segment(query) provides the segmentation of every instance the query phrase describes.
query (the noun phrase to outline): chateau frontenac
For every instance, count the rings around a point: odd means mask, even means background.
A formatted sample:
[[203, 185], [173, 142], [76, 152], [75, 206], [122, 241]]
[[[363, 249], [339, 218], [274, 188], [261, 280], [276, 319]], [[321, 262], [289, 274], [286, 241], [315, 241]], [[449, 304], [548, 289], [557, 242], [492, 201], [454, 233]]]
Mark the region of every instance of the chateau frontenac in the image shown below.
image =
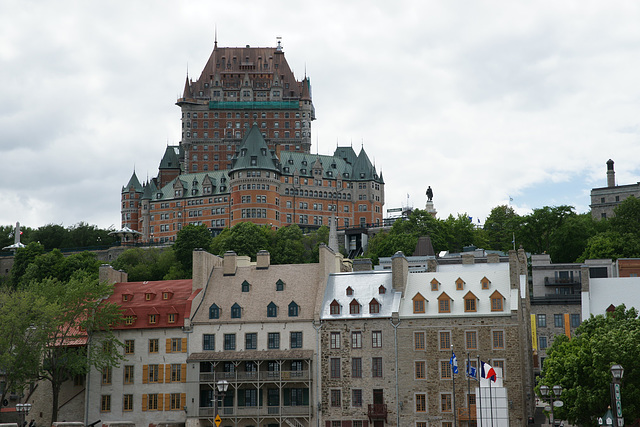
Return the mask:
[[176, 146], [168, 146], [160, 163], [157, 177], [141, 183], [134, 172], [121, 194], [122, 226], [141, 233], [141, 242], [172, 242], [182, 227], [188, 224], [205, 225], [213, 232], [246, 221], [277, 228], [292, 224], [312, 228], [330, 224], [330, 218], [335, 216], [338, 227], [345, 228], [381, 224], [384, 201], [384, 180], [362, 147], [358, 153], [351, 147], [337, 147], [332, 155], [311, 154], [311, 124], [315, 117], [310, 80], [307, 76], [298, 82], [287, 62], [280, 41], [276, 47], [218, 47], [216, 42], [212, 53], [198, 79], [194, 81], [187, 77], [182, 97], [175, 102], [181, 109], [182, 141]]

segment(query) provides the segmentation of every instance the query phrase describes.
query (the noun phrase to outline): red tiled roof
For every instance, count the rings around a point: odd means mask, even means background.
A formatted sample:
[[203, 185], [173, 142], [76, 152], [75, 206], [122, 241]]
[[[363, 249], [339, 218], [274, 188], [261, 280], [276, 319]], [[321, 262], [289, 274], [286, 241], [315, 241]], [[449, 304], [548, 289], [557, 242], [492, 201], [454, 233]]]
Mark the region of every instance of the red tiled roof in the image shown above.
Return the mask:
[[[135, 316], [135, 320], [132, 325], [125, 325], [124, 322], [114, 328], [119, 330], [128, 329], [135, 329], [181, 327], [184, 319], [190, 315], [193, 298], [199, 293], [200, 289], [192, 291], [192, 279], [179, 280], [115, 283], [114, 292], [106, 301], [118, 304], [123, 308], [123, 317], [130, 316]], [[149, 325], [149, 317], [152, 313], [157, 315], [156, 323]], [[174, 323], [167, 322], [169, 313], [177, 315]], [[156, 294], [151, 300], [145, 299], [147, 294]], [[131, 295], [126, 302], [122, 299], [124, 294]], [[169, 294], [169, 299], [163, 299], [164, 292]]]

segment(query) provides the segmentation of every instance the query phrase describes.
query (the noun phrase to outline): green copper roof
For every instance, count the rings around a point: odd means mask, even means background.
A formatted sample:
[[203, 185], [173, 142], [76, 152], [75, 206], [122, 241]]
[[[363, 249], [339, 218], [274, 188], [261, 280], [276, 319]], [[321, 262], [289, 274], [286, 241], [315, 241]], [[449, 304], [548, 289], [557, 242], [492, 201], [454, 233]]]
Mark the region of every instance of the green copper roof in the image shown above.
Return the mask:
[[178, 156], [178, 152], [179, 148], [176, 146], [167, 146], [165, 153], [160, 163], [159, 169], [179, 169], [180, 167]]
[[[327, 179], [335, 179], [339, 177], [346, 180], [373, 180], [383, 184], [382, 175], [378, 176], [374, 167], [369, 161], [363, 149], [360, 156], [356, 157], [351, 147], [339, 147], [333, 156], [283, 151], [280, 152], [281, 168], [281, 175], [293, 175], [296, 171], [301, 176], [312, 178], [317, 177], [313, 173], [314, 167], [320, 167], [322, 171], [322, 178]], [[360, 178], [360, 173], [364, 173], [364, 178]], [[351, 164], [349, 160], [354, 161]]]
[[242, 141], [233, 159], [232, 168], [233, 171], [251, 169], [269, 170], [279, 172], [278, 160], [274, 153], [268, 147], [258, 127], [254, 124]]
[[136, 175], [135, 171], [134, 171], [126, 187], [123, 187], [122, 192], [127, 192], [133, 187], [136, 192], [142, 192], [143, 190], [142, 186], [139, 181]]
[[[156, 188], [150, 200], [163, 200], [212, 197], [224, 194], [229, 194], [229, 179], [226, 171], [208, 171], [197, 173], [183, 174], [173, 180], [160, 189]], [[179, 181], [182, 188], [182, 196], [176, 198], [174, 186]], [[211, 192], [205, 194], [203, 188], [211, 182]]]

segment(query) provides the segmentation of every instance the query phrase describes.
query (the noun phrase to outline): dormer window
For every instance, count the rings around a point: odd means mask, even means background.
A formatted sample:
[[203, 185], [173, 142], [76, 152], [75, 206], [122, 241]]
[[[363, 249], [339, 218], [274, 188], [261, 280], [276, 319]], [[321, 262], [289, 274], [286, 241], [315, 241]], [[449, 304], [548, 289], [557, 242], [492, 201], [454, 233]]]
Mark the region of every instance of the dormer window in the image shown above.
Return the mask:
[[156, 324], [158, 319], [158, 315], [156, 314], [150, 314], [149, 317], [149, 324]]
[[129, 293], [126, 293], [122, 295], [122, 300], [123, 302], [130, 301], [133, 299], [133, 294]]
[[438, 298], [438, 312], [441, 313], [450, 313], [451, 311], [451, 299], [444, 291]]
[[211, 305], [209, 309], [209, 319], [219, 319], [220, 315], [220, 310], [218, 306], [215, 303]]
[[277, 317], [277, 313], [278, 309], [277, 305], [273, 302], [271, 302], [267, 307], [267, 317]]
[[149, 301], [153, 299], [155, 297], [155, 293], [154, 293], [149, 292], [145, 294], [145, 300]]
[[250, 288], [250, 284], [245, 279], [242, 284], [241, 286], [242, 292], [249, 292]]
[[240, 305], [236, 303], [235, 302], [231, 309], [231, 318], [241, 318], [242, 313], [242, 309]]
[[492, 312], [499, 311], [503, 311], [504, 309], [504, 297], [497, 290], [490, 296], [491, 302], [491, 310]]
[[435, 278], [430, 282], [431, 286], [431, 290], [434, 291], [438, 291], [439, 289], [440, 284]]
[[477, 310], [477, 298], [470, 290], [464, 297], [465, 308], [465, 312], [476, 312]]
[[386, 289], [382, 284], [378, 289], [378, 293], [380, 294], [384, 294], [386, 293]]
[[380, 305], [378, 301], [375, 298], [371, 300], [369, 304], [369, 313], [372, 314], [376, 314], [380, 312]]
[[340, 304], [335, 300], [333, 300], [330, 305], [330, 314], [335, 315], [340, 314], [341, 308], [340, 309]]
[[346, 291], [346, 295], [349, 296], [353, 295], [353, 290], [350, 286], [348, 287], [347, 287]]
[[349, 307], [350, 314], [359, 314], [360, 312], [360, 305], [356, 299], [354, 299], [350, 302]]
[[413, 304], [413, 313], [416, 314], [421, 314], [425, 313], [425, 305], [426, 299], [419, 293], [417, 293], [413, 298], [412, 300]]
[[281, 279], [277, 279], [279, 280], [276, 283], [276, 291], [283, 291], [284, 289], [284, 283]]
[[465, 282], [460, 278], [458, 278], [455, 283], [456, 283], [456, 290], [463, 290]]
[[299, 312], [299, 306], [293, 301], [289, 304], [288, 309], [288, 313], [289, 317], [297, 317]]
[[486, 276], [481, 279], [481, 285], [482, 289], [489, 289], [491, 283], [488, 278], [487, 279]]

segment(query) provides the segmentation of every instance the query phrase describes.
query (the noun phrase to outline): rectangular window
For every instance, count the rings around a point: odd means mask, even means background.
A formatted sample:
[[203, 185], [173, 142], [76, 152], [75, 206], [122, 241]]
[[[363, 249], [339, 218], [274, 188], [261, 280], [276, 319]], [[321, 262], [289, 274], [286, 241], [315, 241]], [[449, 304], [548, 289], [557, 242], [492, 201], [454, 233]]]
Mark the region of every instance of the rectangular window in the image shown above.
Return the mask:
[[159, 340], [157, 339], [149, 339], [149, 353], [158, 353], [159, 349]]
[[500, 330], [496, 331], [492, 331], [492, 335], [493, 349], [504, 349], [504, 331]]
[[253, 350], [257, 349], [257, 333], [246, 333], [245, 336], [245, 350]]
[[545, 336], [539, 336], [539, 348], [542, 349], [546, 349], [548, 345], [547, 344], [547, 337]]
[[302, 332], [291, 332], [290, 335], [290, 348], [302, 348]]
[[377, 378], [381, 378], [383, 375], [383, 367], [382, 358], [380, 357], [375, 357], [373, 358], [372, 359], [372, 377]]
[[102, 384], [105, 385], [111, 384], [112, 380], [112, 371], [110, 367], [105, 367], [102, 371]]
[[330, 391], [330, 398], [331, 402], [330, 402], [332, 407], [340, 407], [341, 405], [341, 390], [337, 389], [338, 390], [334, 389]]
[[157, 383], [159, 379], [159, 365], [155, 364], [150, 364], [152, 365], [148, 365], [148, 382], [151, 383]]
[[124, 368], [124, 384], [133, 384], [134, 382], [134, 366], [132, 365], [125, 365]]
[[352, 406], [355, 407], [362, 407], [362, 390], [360, 389], [352, 389]]
[[254, 407], [258, 406], [258, 401], [257, 392], [258, 390], [254, 388], [250, 389], [245, 389], [244, 392], [245, 402], [245, 406], [250, 407]]
[[382, 331], [372, 331], [372, 347], [375, 348], [381, 348], [382, 346]]
[[440, 378], [443, 379], [451, 379], [452, 377], [451, 365], [448, 360], [441, 360], [440, 363]]
[[203, 334], [203, 350], [206, 351], [214, 351], [215, 349], [215, 334]]
[[469, 350], [473, 350], [477, 349], [477, 332], [475, 331], [466, 331], [465, 333], [466, 349]]
[[125, 354], [134, 354], [135, 350], [135, 341], [133, 340], [125, 340], [124, 345]]
[[158, 394], [149, 394], [148, 397], [148, 405], [147, 403], [148, 410], [158, 410], [159, 405], [158, 407], [159, 398]]
[[469, 298], [465, 299], [465, 312], [476, 312], [476, 299], [474, 298]]
[[171, 382], [180, 382], [182, 381], [181, 372], [181, 364], [171, 364]]
[[416, 412], [418, 412], [422, 413], [426, 412], [426, 394], [421, 393], [415, 395], [415, 401], [416, 405], [415, 408]]
[[442, 393], [441, 396], [441, 412], [451, 412], [452, 410], [452, 395], [449, 393]]
[[556, 327], [563, 328], [564, 326], [563, 314], [554, 314], [554, 326]]
[[570, 323], [572, 328], [577, 328], [581, 323], [581, 319], [580, 314], [571, 314], [570, 317]]
[[182, 409], [181, 406], [181, 393], [171, 393], [170, 398], [170, 410], [178, 410]]
[[537, 323], [538, 327], [546, 327], [547, 325], [546, 318], [546, 314], [538, 314], [537, 317]]
[[236, 335], [234, 334], [224, 334], [224, 350], [226, 351], [231, 350], [235, 350], [236, 348]]
[[352, 377], [355, 378], [361, 378], [362, 376], [362, 359], [359, 357], [355, 357], [357, 358], [352, 358]]
[[502, 378], [504, 379], [506, 378], [505, 361], [501, 359], [492, 359], [492, 364], [494, 368], [500, 368], [502, 373]]
[[268, 349], [279, 349], [280, 347], [280, 333], [276, 332], [274, 333], [268, 333]]
[[111, 396], [109, 395], [102, 395], [101, 398], [101, 412], [109, 412], [111, 409]]
[[451, 346], [451, 332], [449, 331], [443, 331], [439, 332], [439, 349], [442, 350], [449, 350], [451, 349], [450, 344]]
[[131, 394], [126, 394], [124, 395], [123, 396], [123, 411], [132, 411], [133, 409], [133, 395]]
[[414, 349], [417, 350], [425, 350], [426, 348], [425, 336], [425, 332], [414, 332]]
[[340, 372], [340, 358], [330, 358], [330, 377], [333, 378], [339, 378], [341, 377]]
[[331, 332], [330, 335], [330, 348], [333, 349], [340, 349], [340, 332]]
[[352, 338], [351, 347], [354, 349], [358, 349], [362, 348], [362, 335], [361, 331], [353, 331], [351, 334], [351, 340]]
[[182, 352], [182, 339], [180, 338], [172, 338], [171, 341], [171, 352]]
[[426, 362], [424, 361], [415, 361], [415, 379], [426, 379]]

